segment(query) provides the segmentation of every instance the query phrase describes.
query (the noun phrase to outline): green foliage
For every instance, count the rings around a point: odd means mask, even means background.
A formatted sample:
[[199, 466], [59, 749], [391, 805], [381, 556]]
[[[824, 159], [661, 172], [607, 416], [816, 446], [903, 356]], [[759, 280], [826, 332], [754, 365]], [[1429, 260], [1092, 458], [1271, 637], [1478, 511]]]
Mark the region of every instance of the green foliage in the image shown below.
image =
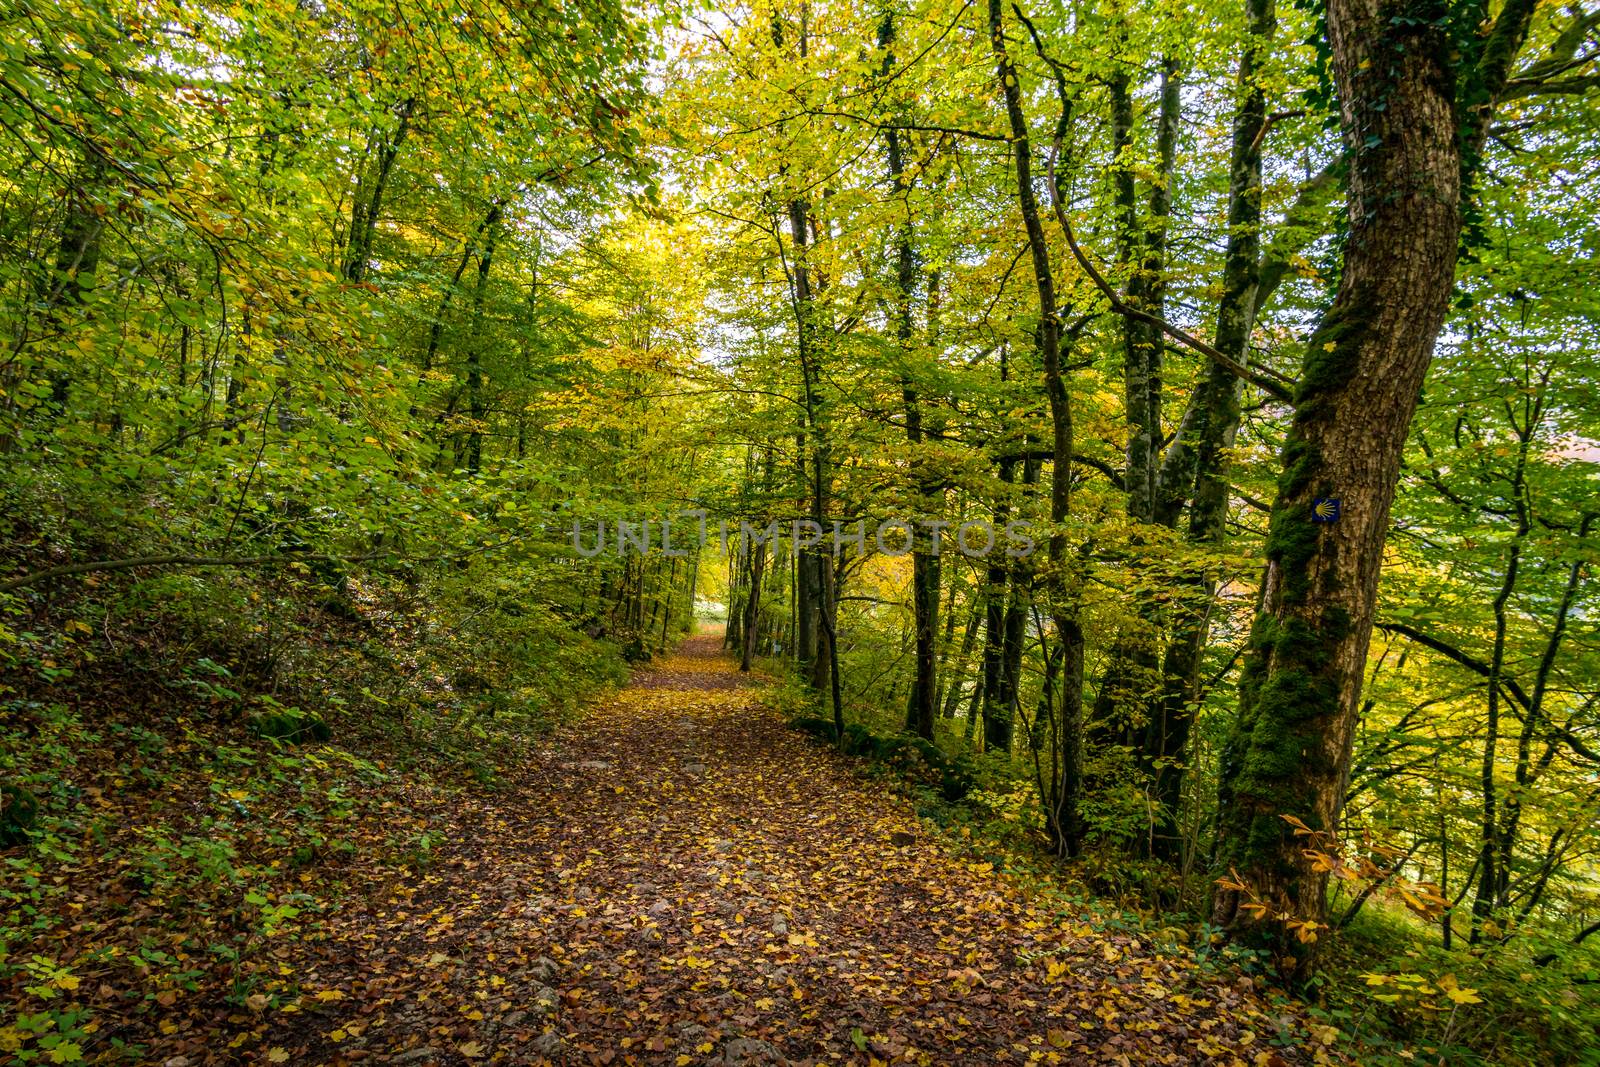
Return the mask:
[[1397, 1064], [1414, 1062], [1419, 1053], [1454, 1063], [1555, 1063], [1591, 1065], [1600, 1061], [1593, 1035], [1600, 1024], [1600, 1001], [1583, 982], [1585, 970], [1600, 967], [1593, 950], [1572, 953], [1556, 967], [1535, 963], [1524, 945], [1497, 946], [1486, 951], [1446, 950], [1433, 941], [1409, 916], [1391, 909], [1364, 909], [1329, 951], [1327, 974], [1315, 990], [1325, 1016], [1360, 1053], [1361, 1062]]
[[30, 830], [37, 820], [39, 804], [37, 799], [26, 787], [5, 783], [0, 785], [0, 847], [9, 847], [26, 842]]
[[801, 715], [788, 720], [792, 727], [839, 746], [844, 754], [882, 765], [910, 783], [936, 788], [944, 801], [953, 803], [964, 799], [976, 785], [977, 775], [972, 761], [965, 755], [950, 755], [935, 744], [915, 735], [903, 733], [877, 734], [860, 722], [848, 724], [842, 736], [838, 734], [832, 720], [813, 715]]
[[254, 718], [253, 723], [257, 735], [264, 738], [292, 743], [325, 742], [331, 739], [332, 733], [325, 721], [315, 714], [304, 712], [297, 708], [288, 708], [280, 710], [263, 712]]
[[[127, 989], [178, 989], [203, 957], [248, 968], [267, 940], [310, 934], [338, 900], [330, 872], [358, 862], [431, 873], [444, 830], [410, 821], [411, 791], [493, 788], [543, 733], [655, 655], [704, 602], [739, 625], [751, 600], [756, 651], [782, 680], [765, 698], [798, 728], [867, 762], [984, 861], [1147, 910], [1147, 931], [1188, 926], [1207, 966], [1255, 966], [1198, 925], [1216, 878], [1291, 844], [1308, 760], [1352, 752], [1341, 835], [1401, 844], [1404, 879], [1459, 905], [1419, 926], [1377, 896], [1326, 947], [1335, 964], [1320, 1010], [1371, 1059], [1412, 1042], [1454, 1062], [1589, 1062], [1593, 950], [1573, 942], [1600, 905], [1595, 474], [1600, 411], [1594, 272], [1600, 180], [1592, 13], [1560, 5], [1399, 3], [1362, 78], [1390, 79], [1403, 47], [1453, 45], [1462, 140], [1487, 116], [1494, 136], [1465, 152], [1467, 261], [1400, 468], [1371, 655], [1365, 665], [1329, 663], [1327, 644], [1370, 621], [1334, 613], [1252, 622], [1262, 558], [1277, 562], [1285, 601], [1303, 607], [1325, 560], [1307, 501], [1326, 494], [1308, 428], [1355, 374], [1381, 290], [1330, 303], [1348, 247], [1344, 178], [1386, 145], [1360, 131], [1341, 142], [1326, 4], [1074, 7], [999, 7], [1034, 183], [1021, 186], [987, 32], [962, 6], [801, 5], [701, 21], [618, 1], [235, 5], [38, 0], [7, 12], [0, 74], [0, 664], [0, 977], [16, 992], [0, 1051], [24, 1061], [90, 1059], [115, 1047], [66, 994], [101, 967]], [[831, 595], [805, 599], [792, 557], [586, 557], [568, 537], [573, 521], [661, 519], [691, 507], [734, 520], [930, 518], [947, 524], [931, 620], [908, 559], [872, 542], [823, 557]], [[1209, 338], [1233, 267], [1258, 281], [1237, 354], [1257, 379], [1235, 383], [1174, 336], [1142, 388], [1130, 372], [1130, 321], [1111, 312], [1080, 257], [1124, 297]], [[831, 612], [844, 730], [790, 669], [816, 611]], [[82, 885], [125, 920], [115, 957], [59, 958]], [[1132, 513], [1142, 406], [1154, 452], [1180, 470], [1170, 522]], [[980, 562], [948, 547], [963, 521], [1030, 521], [1038, 552]], [[939, 719], [907, 734], [915, 649], [934, 630]], [[1326, 746], [1338, 670], [1367, 674], [1356, 736]], [[1232, 131], [1258, 93], [1261, 182], [1242, 190]], [[1080, 771], [1082, 851], [1068, 864], [1054, 801]], [[1253, 811], [1215, 854], [1221, 780]], [[1072, 434], [1060, 440], [1040, 381], [1060, 361]], [[1443, 974], [1484, 999], [1436, 1012]], [[1363, 972], [1394, 977], [1401, 1001], [1370, 1003]], [[1016, 725], [1010, 744], [984, 743], [984, 715]], [[1193, 465], [1177, 446], [1227, 421]], [[1061, 663], [1069, 623], [1083, 630], [1082, 662]], [[1181, 665], [1179, 634], [1199, 622], [1200, 654]], [[1168, 137], [1158, 84], [1182, 86]], [[1210, 486], [1222, 521], [1208, 531], [1198, 495]], [[1038, 349], [1058, 318], [1062, 351]], [[1242, 230], [1262, 245], [1234, 263]]]

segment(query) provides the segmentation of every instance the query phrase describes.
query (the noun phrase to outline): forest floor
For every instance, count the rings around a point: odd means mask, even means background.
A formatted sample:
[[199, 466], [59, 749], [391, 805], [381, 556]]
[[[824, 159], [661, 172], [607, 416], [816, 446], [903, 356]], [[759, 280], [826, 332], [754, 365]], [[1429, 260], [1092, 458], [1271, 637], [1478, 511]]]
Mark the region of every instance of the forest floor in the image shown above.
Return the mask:
[[802, 1064], [829, 1062], [1221, 1064], [1275, 1065], [1327, 1055], [1302, 1022], [1259, 997], [1246, 978], [1233, 981], [1035, 902], [985, 865], [963, 859], [931, 839], [906, 802], [864, 782], [854, 765], [760, 706], [760, 690], [719, 652], [717, 638], [699, 636], [554, 736], [517, 782], [456, 798], [445, 845], [426, 871], [369, 889], [369, 904], [348, 909], [326, 939], [293, 947], [280, 962], [307, 992], [289, 1012], [277, 1012], [246, 1055], [264, 1062]]

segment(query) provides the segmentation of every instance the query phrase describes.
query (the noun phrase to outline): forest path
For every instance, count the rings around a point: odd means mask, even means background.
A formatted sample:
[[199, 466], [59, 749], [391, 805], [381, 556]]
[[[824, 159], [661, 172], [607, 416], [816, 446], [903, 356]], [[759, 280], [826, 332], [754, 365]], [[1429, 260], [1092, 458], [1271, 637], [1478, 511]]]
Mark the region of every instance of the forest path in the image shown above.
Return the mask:
[[1059, 918], [987, 869], [950, 854], [931, 841], [906, 803], [863, 784], [850, 763], [759, 706], [760, 691], [719, 652], [719, 638], [701, 636], [635, 676], [632, 684], [559, 733], [521, 783], [460, 801], [454, 838], [426, 874], [392, 888], [388, 906], [343, 923], [309, 980], [338, 992], [297, 1019], [285, 1019], [271, 1041], [297, 1062], [724, 1064], [855, 1062], [962, 1063], [1284, 1064], [1268, 1039], [1296, 1021], [1276, 1015], [1250, 991], [1145, 948], [1129, 935], [1095, 933], [1080, 921]]

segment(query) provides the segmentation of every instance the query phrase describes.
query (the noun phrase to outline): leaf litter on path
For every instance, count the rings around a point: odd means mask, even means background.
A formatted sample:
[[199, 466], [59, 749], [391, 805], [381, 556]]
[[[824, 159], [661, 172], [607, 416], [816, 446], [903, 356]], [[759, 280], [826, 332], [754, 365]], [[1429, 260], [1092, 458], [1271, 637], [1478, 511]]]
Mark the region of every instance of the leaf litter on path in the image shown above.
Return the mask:
[[293, 964], [302, 980], [338, 993], [277, 1014], [259, 1047], [261, 1060], [294, 1062], [663, 1064], [990, 1063], [1238, 1064], [1275, 1067], [1332, 1051], [1270, 1047], [1269, 1038], [1298, 1027], [1250, 990], [1145, 947], [1129, 934], [1103, 933], [1056, 915], [983, 865], [964, 861], [930, 841], [904, 800], [868, 788], [846, 760], [784, 724], [710, 638], [695, 638], [559, 734], [520, 777], [495, 790], [458, 796], [437, 864], [349, 914]]

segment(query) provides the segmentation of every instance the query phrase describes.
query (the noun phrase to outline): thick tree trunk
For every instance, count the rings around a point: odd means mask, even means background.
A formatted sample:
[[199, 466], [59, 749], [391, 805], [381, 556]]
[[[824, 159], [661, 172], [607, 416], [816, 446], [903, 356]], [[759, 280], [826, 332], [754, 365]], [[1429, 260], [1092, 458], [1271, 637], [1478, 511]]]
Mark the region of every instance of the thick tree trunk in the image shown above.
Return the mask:
[[1327, 22], [1350, 171], [1348, 197], [1349, 233], [1337, 295], [1307, 345], [1266, 546], [1267, 566], [1240, 691], [1240, 713], [1221, 766], [1218, 865], [1249, 888], [1219, 891], [1212, 918], [1233, 934], [1274, 948], [1285, 971], [1302, 971], [1311, 953], [1294, 934], [1326, 917], [1326, 879], [1284, 817], [1298, 818], [1314, 830], [1336, 833], [1345, 790], [1384, 543], [1402, 449], [1452, 288], [1459, 232], [1461, 156], [1449, 42], [1441, 27], [1449, 12], [1444, 2], [1329, 0]]

